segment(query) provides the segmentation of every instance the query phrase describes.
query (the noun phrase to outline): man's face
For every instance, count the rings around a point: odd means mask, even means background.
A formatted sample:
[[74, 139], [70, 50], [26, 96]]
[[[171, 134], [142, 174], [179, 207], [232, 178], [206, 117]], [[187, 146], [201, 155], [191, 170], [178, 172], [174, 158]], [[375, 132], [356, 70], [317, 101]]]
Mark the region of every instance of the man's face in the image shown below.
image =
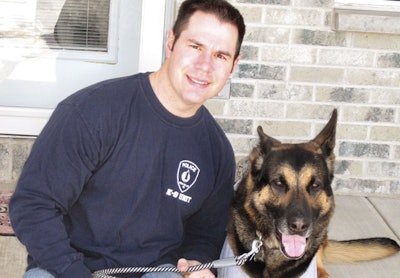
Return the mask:
[[190, 19], [186, 29], [183, 30], [180, 36], [176, 41], [172, 31], [169, 31], [167, 45], [168, 75], [174, 94], [175, 101], [179, 101], [183, 104], [192, 107], [197, 110], [206, 100], [215, 96], [221, 91], [226, 82], [240, 58], [234, 59], [238, 37], [238, 32], [236, 27], [232, 24], [219, 21], [216, 16], [197, 11]]

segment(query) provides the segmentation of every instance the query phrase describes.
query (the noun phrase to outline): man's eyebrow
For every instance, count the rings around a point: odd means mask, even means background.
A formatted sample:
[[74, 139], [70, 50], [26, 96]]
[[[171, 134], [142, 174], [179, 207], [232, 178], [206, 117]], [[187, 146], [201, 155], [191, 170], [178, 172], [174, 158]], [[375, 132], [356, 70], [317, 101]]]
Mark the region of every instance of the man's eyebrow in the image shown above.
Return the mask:
[[[221, 50], [217, 51], [215, 51], [219, 54], [221, 54], [230, 58], [232, 58], [232, 56], [229, 52]], [[188, 39], [189, 42], [197, 45], [201, 47], [205, 45], [194, 39]]]
[[232, 56], [229, 52], [225, 51], [217, 51], [217, 53], [221, 54], [229, 58], [232, 58]]
[[189, 43], [195, 44], [196, 45], [202, 47], [204, 46], [204, 44], [200, 42], [195, 39], [188, 39]]

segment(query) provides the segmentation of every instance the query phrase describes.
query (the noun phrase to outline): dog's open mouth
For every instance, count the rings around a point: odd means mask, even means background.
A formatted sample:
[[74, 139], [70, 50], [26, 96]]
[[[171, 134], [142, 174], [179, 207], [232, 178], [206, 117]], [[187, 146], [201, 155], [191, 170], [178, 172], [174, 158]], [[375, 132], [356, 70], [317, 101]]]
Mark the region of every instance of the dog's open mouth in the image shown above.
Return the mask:
[[298, 235], [293, 235], [281, 234], [281, 250], [282, 252], [287, 258], [292, 259], [298, 259], [302, 257], [305, 252], [306, 246], [306, 237], [305, 237]]

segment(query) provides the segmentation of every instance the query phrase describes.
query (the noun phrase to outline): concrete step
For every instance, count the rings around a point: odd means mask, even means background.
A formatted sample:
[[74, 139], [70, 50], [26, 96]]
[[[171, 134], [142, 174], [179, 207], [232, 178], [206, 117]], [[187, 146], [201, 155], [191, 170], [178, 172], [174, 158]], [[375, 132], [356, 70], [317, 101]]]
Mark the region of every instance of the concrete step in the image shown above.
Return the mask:
[[[339, 196], [335, 197], [336, 203], [336, 211], [329, 228], [329, 238], [338, 240], [342, 240], [371, 237], [389, 237], [399, 242], [400, 228], [400, 198], [371, 198], [348, 196]], [[355, 278], [359, 277], [366, 278], [393, 278], [400, 277], [400, 253], [392, 257], [385, 259], [371, 262], [359, 263], [353, 265], [347, 264], [340, 265], [336, 264], [327, 264], [326, 268], [333, 278]]]

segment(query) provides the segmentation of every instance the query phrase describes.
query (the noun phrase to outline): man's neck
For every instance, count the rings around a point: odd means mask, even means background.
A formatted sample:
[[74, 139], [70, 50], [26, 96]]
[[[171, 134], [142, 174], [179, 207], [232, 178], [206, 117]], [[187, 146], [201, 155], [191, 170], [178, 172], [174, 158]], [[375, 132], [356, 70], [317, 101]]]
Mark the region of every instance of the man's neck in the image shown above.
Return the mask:
[[179, 100], [177, 96], [174, 92], [172, 87], [165, 73], [163, 70], [164, 64], [161, 69], [155, 72], [151, 73], [149, 77], [151, 85], [156, 96], [160, 102], [168, 111], [174, 115], [179, 117], [186, 118], [194, 116], [199, 108], [197, 107], [186, 105]]

